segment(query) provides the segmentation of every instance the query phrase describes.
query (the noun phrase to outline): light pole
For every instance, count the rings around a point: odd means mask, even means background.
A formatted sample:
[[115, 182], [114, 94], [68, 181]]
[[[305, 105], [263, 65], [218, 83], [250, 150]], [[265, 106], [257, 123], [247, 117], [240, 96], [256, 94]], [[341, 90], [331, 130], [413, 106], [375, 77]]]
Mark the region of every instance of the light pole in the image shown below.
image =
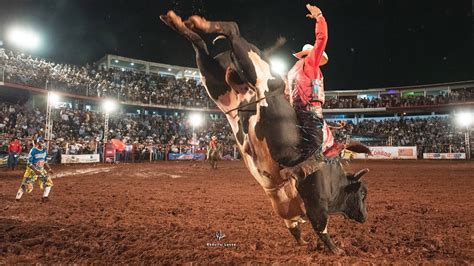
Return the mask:
[[201, 125], [203, 121], [203, 116], [199, 113], [194, 113], [190, 115], [189, 120], [190, 123], [192, 127], [192, 151], [194, 154], [195, 150], [196, 140], [195, 127], [197, 127]]
[[466, 147], [466, 159], [468, 159], [468, 161], [471, 157], [470, 140], [470, 127], [466, 127], [465, 137]]
[[470, 160], [471, 156], [470, 137], [470, 126], [473, 120], [473, 114], [469, 112], [462, 112], [457, 114], [457, 122], [462, 126], [466, 128], [465, 137], [465, 141], [466, 159]]
[[[0, 69], [2, 73], [2, 77], [1, 82], [5, 82], [5, 66], [1, 66]], [[1, 42], [0, 40], [0, 57], [3, 58], [4, 58], [5, 54], [4, 48], [1, 48], [1, 47], [3, 44], [2, 40]]]
[[46, 117], [45, 134], [45, 138], [47, 142], [51, 141], [52, 135], [53, 124], [52, 113], [52, 107], [60, 100], [59, 95], [54, 92], [49, 91], [47, 95], [47, 104]]
[[112, 112], [117, 108], [117, 104], [112, 100], [105, 100], [102, 104], [102, 108], [104, 112], [104, 123], [103, 142], [103, 161], [105, 162], [106, 147], [107, 139], [108, 128], [109, 116], [110, 112]]

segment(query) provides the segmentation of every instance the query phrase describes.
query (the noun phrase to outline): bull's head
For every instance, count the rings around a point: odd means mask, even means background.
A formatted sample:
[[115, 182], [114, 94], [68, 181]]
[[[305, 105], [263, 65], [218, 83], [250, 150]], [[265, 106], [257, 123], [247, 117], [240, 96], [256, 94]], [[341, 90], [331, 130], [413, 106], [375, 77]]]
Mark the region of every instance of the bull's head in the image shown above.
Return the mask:
[[364, 223], [367, 218], [367, 210], [365, 202], [367, 195], [368, 189], [364, 182], [360, 180], [363, 174], [367, 173], [369, 169], [364, 169], [353, 175], [347, 175], [347, 177], [349, 184], [344, 188], [345, 198], [343, 209], [344, 215], [348, 218], [356, 221], [360, 223]]

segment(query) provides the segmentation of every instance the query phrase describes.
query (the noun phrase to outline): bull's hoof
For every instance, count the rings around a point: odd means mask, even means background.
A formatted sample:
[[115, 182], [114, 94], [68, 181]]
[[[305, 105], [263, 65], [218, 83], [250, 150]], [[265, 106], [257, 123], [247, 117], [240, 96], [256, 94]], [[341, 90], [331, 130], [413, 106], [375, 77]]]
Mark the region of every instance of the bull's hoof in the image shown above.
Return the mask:
[[297, 240], [297, 244], [300, 246], [304, 246], [308, 245], [308, 242], [302, 239], [298, 239], [300, 240]]
[[203, 32], [207, 33], [209, 32], [211, 27], [211, 23], [202, 17], [194, 15], [190, 17], [189, 17], [187, 21], [185, 21], [185, 25], [189, 28], [193, 30], [196, 29]]
[[330, 251], [332, 254], [337, 255], [342, 255], [345, 253], [343, 249], [338, 248], [332, 240], [330, 236], [326, 233], [318, 233], [318, 236], [319, 238]]
[[345, 251], [344, 250], [337, 247], [335, 247], [331, 249], [330, 250], [333, 255], [340, 256], [345, 254]]
[[159, 17], [161, 21], [165, 23], [166, 25], [171, 26], [170, 24], [169, 17], [166, 15], [160, 15]]
[[180, 16], [177, 15], [174, 11], [170, 10], [171, 11], [168, 11], [166, 15], [161, 15], [160, 18], [164, 23], [173, 29], [178, 32], [183, 32], [187, 29]]

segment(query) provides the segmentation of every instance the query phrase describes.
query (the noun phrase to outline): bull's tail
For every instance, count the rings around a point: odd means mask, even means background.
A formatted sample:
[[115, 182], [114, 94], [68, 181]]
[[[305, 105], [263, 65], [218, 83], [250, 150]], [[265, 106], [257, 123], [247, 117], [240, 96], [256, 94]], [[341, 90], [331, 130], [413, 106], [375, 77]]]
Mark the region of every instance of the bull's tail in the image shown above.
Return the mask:
[[288, 40], [284, 37], [280, 36], [272, 46], [263, 50], [262, 53], [264, 58], [269, 58], [273, 53], [279, 49], [284, 46], [287, 41]]
[[[280, 36], [273, 45], [265, 49], [261, 52], [263, 57], [263, 58], [267, 59], [276, 51], [282, 47], [286, 44], [287, 40], [285, 37]], [[216, 45], [216, 41], [217, 42], [221, 40], [228, 40], [228, 38], [224, 35], [219, 35], [212, 41], [213, 45]], [[253, 47], [258, 51], [259, 50], [257, 47]]]

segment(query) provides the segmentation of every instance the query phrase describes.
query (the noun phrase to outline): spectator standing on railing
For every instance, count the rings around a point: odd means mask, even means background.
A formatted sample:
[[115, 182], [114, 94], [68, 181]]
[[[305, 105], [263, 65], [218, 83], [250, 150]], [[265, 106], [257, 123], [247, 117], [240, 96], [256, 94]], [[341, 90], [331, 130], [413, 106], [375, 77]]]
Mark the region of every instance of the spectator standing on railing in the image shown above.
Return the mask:
[[7, 164], [9, 169], [13, 170], [11, 171], [15, 170], [16, 167], [18, 163], [18, 160], [22, 150], [20, 141], [19, 141], [17, 137], [13, 137], [10, 142], [8, 146], [8, 154], [9, 152], [8, 162]]

